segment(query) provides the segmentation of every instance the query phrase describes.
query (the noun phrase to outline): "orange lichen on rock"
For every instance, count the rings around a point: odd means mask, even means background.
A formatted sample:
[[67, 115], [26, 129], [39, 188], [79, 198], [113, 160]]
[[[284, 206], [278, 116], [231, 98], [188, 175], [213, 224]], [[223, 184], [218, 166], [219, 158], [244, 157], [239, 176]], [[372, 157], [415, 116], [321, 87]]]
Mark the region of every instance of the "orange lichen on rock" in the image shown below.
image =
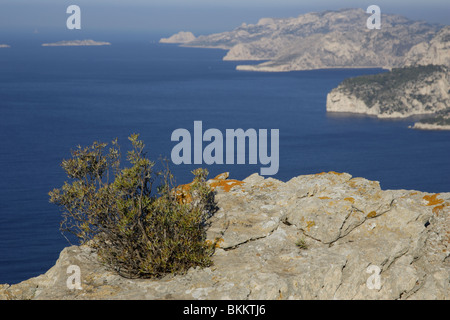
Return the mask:
[[319, 199], [323, 200], [330, 199], [332, 199], [326, 196], [322, 196], [324, 197], [319, 197]]
[[311, 227], [315, 226], [315, 222], [313, 221], [306, 221], [307, 225], [306, 227], [308, 232], [310, 231]]
[[377, 214], [377, 212], [375, 211], [371, 211], [367, 216], [367, 218], [374, 218]]
[[353, 205], [355, 201], [356, 200], [352, 197], [348, 197], [343, 199], [346, 201], [348, 201], [352, 203]]
[[208, 181], [208, 183], [212, 190], [214, 190], [219, 187], [223, 189], [225, 192], [229, 192], [234, 186], [239, 186], [243, 184], [245, 182], [233, 179], [228, 179], [230, 173], [226, 172], [216, 176], [216, 177]]
[[[216, 177], [207, 181], [207, 183], [213, 191], [217, 188], [220, 188], [226, 192], [228, 192], [235, 186], [241, 186], [244, 182], [242, 181], [231, 179], [228, 180], [229, 173], [225, 172], [216, 176]], [[184, 204], [190, 203], [193, 199], [191, 193], [191, 187], [193, 182], [187, 184], [181, 185], [175, 188], [176, 196], [179, 203]]]
[[443, 204], [435, 206], [432, 210], [433, 213], [435, 214], [439, 214], [439, 212], [443, 210], [446, 207], [450, 205], [449, 203], [443, 203]]
[[220, 248], [220, 244], [225, 241], [224, 240], [223, 238], [216, 238], [215, 241], [210, 240], [206, 240], [206, 243], [207, 245], [212, 247], [213, 245], [216, 248]]
[[438, 199], [437, 196], [441, 195], [438, 193], [436, 194], [430, 195], [426, 195], [422, 198], [427, 201], [429, 201], [428, 202], [427, 206], [431, 206], [441, 204], [445, 201], [442, 199]]
[[223, 238], [218, 238], [220, 239], [217, 239], [215, 244], [215, 248], [219, 248], [221, 243], [225, 241], [224, 240]]
[[215, 190], [215, 189], [220, 187], [221, 188], [226, 192], [228, 192], [235, 186], [240, 186], [245, 182], [241, 181], [232, 179], [228, 180], [212, 180], [209, 184], [211, 188], [211, 189]]

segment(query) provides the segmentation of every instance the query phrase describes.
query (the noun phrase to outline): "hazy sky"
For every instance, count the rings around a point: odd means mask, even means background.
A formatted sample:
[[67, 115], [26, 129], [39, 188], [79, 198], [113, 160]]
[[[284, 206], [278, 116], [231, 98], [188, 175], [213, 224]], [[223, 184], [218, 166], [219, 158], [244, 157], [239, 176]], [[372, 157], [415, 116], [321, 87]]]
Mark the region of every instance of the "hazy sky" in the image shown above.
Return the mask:
[[73, 4], [80, 6], [82, 13], [82, 32], [108, 31], [113, 32], [142, 32], [158, 34], [169, 34], [182, 30], [193, 31], [196, 35], [229, 30], [238, 26], [242, 23], [256, 23], [260, 17], [292, 17], [307, 12], [356, 7], [365, 9], [372, 4], [380, 6], [382, 12], [400, 14], [413, 19], [424, 20], [434, 23], [450, 24], [450, 0], [429, 0], [425, 1], [411, 0], [401, 0], [347, 1], [325, 0], [306, 1], [298, 0], [121, 0], [0, 0], [0, 35], [17, 32], [25, 33], [40, 32], [65, 32], [67, 19], [66, 8]]

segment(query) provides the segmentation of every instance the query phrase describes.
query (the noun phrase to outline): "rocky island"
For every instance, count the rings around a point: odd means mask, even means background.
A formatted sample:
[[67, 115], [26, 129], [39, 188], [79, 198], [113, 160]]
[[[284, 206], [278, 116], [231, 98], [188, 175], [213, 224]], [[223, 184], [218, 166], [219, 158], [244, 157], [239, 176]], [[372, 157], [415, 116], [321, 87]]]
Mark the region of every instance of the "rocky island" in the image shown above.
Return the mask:
[[0, 44], [0, 48], [10, 48], [10, 46], [6, 44]]
[[104, 42], [96, 41], [88, 39], [89, 40], [81, 40], [61, 41], [53, 43], [45, 43], [41, 45], [47, 47], [62, 46], [101, 46], [110, 45], [112, 44], [108, 42]]
[[[298, 176], [286, 182], [253, 174], [242, 181], [228, 179], [228, 174], [223, 174], [209, 181], [210, 186], [214, 186], [219, 209], [211, 218], [207, 234], [209, 239], [219, 238], [213, 257], [213, 266], [205, 268], [191, 268], [187, 273], [156, 279], [125, 279], [107, 269], [99, 262], [95, 250], [87, 246], [71, 246], [64, 249], [53, 267], [44, 274], [14, 285], [0, 285], [0, 299], [235, 299], [239, 300], [252, 299], [272, 300], [285, 299], [450, 299], [450, 193], [433, 194], [410, 190], [382, 190], [379, 183], [344, 173], [326, 172], [317, 174]], [[77, 289], [68, 288], [68, 266], [80, 267], [81, 287]]]

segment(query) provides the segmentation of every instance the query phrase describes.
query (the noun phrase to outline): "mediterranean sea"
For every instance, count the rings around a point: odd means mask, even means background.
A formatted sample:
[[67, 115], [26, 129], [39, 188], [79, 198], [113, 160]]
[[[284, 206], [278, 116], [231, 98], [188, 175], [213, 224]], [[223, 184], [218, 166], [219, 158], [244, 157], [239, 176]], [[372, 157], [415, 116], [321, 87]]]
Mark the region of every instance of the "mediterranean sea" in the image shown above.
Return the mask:
[[[186, 48], [143, 41], [119, 41], [99, 38], [94, 40], [111, 42], [112, 46], [90, 47], [41, 47], [39, 43], [29, 43], [0, 49], [0, 283], [16, 283], [46, 272], [55, 262], [61, 250], [69, 244], [59, 231], [60, 209], [49, 202], [48, 191], [61, 186], [67, 178], [59, 165], [77, 145], [87, 146], [94, 141], [109, 142], [117, 137], [124, 151], [129, 147], [128, 135], [139, 132], [150, 158], [157, 161], [160, 156], [169, 158], [175, 143], [171, 141], [171, 133], [178, 128], [193, 130], [194, 121], [202, 121], [204, 128], [231, 129], [279, 129], [279, 171], [273, 178], [285, 181], [296, 176], [327, 171], [347, 172], [354, 176], [379, 181], [383, 189], [411, 189], [430, 192], [450, 192], [450, 132], [409, 130], [412, 120], [380, 120], [372, 117], [326, 114], [326, 94], [344, 79], [360, 75], [384, 72], [380, 69], [339, 69], [274, 73], [236, 72], [239, 61], [222, 61], [225, 50]], [[243, 179], [260, 170], [261, 164], [248, 164], [222, 165], [170, 165], [179, 184], [190, 182], [192, 178], [191, 170], [200, 167], [208, 168], [211, 177], [226, 171], [230, 172], [230, 178]]]

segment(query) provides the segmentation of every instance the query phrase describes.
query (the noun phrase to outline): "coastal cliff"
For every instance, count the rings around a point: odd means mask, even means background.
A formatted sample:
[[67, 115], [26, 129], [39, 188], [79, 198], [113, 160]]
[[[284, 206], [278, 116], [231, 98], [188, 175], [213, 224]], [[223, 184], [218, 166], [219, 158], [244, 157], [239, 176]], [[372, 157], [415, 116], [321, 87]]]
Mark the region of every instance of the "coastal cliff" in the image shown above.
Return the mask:
[[294, 18], [262, 18], [255, 24], [243, 24], [232, 31], [196, 37], [182, 32], [160, 42], [180, 43], [186, 47], [218, 48], [228, 50], [223, 60], [251, 60], [264, 62], [250, 65], [238, 65], [235, 69], [245, 71], [282, 72], [328, 68], [370, 68], [379, 67], [393, 71], [387, 74], [364, 76], [346, 80], [328, 94], [326, 108], [328, 112], [340, 112], [365, 114], [383, 118], [405, 118], [418, 115], [431, 117], [418, 121], [412, 128], [417, 129], [433, 129], [450, 130], [450, 122], [447, 110], [450, 106], [450, 85], [448, 73], [450, 66], [450, 26], [433, 25], [423, 21], [414, 21], [398, 15], [390, 14], [382, 14], [382, 27], [378, 30], [370, 30], [366, 27], [367, 13], [361, 9], [343, 9], [338, 11], [330, 11], [307, 13]]
[[183, 46], [209, 48], [218, 48], [228, 50], [223, 60], [268, 60], [260, 64], [254, 65], [238, 65], [237, 70], [264, 71], [286, 71], [331, 68], [378, 67], [390, 68], [402, 66], [406, 55], [413, 46], [430, 40], [442, 26], [432, 25], [422, 21], [414, 21], [398, 15], [390, 14], [382, 14], [382, 28], [378, 30], [369, 30], [365, 24], [369, 16], [363, 9], [344, 9], [337, 11], [329, 11], [308, 13], [291, 18], [261, 18], [257, 24], [244, 24], [231, 31], [220, 33], [200, 36], [190, 41], [183, 41]]
[[360, 113], [375, 116], [379, 118], [404, 118], [416, 115], [433, 114], [446, 109], [450, 106], [450, 84], [449, 67], [429, 65], [394, 69], [390, 72], [366, 76], [361, 76], [344, 80], [341, 84], [327, 95], [327, 112], [339, 112]]
[[406, 66], [429, 65], [429, 64], [438, 65], [445, 65], [450, 68], [450, 26], [446, 26], [439, 31], [429, 42], [423, 42], [413, 47], [407, 54], [405, 58], [404, 65]]
[[430, 117], [419, 121], [411, 128], [429, 130], [450, 130], [450, 77], [449, 73], [450, 63], [450, 26], [445, 26], [428, 42], [423, 42], [410, 49], [404, 61], [405, 68], [395, 69], [390, 72], [371, 76], [362, 76], [345, 80], [327, 95], [327, 112], [342, 112], [361, 113], [376, 116], [380, 118], [403, 118], [418, 115], [430, 115]]
[[[354, 177], [346, 173], [327, 172], [318, 174], [298, 176], [286, 182], [253, 174], [242, 181], [227, 179], [228, 175], [221, 175], [210, 181], [215, 187], [218, 210], [211, 218], [207, 234], [209, 239], [219, 238], [211, 267], [190, 269], [187, 273], [150, 280], [134, 280], [122, 278], [99, 263], [95, 250], [87, 246], [73, 246], [65, 248], [54, 266], [47, 273], [14, 285], [0, 285], [0, 299], [243, 299], [448, 299], [450, 290], [450, 193], [434, 194], [408, 190], [382, 190], [378, 182]], [[80, 267], [81, 289], [68, 289], [68, 266]]]
[[166, 43], [181, 44], [190, 42], [195, 40], [197, 38], [191, 32], [187, 32], [181, 31], [179, 33], [175, 34], [168, 38], [161, 38], [159, 42], [162, 43]]

